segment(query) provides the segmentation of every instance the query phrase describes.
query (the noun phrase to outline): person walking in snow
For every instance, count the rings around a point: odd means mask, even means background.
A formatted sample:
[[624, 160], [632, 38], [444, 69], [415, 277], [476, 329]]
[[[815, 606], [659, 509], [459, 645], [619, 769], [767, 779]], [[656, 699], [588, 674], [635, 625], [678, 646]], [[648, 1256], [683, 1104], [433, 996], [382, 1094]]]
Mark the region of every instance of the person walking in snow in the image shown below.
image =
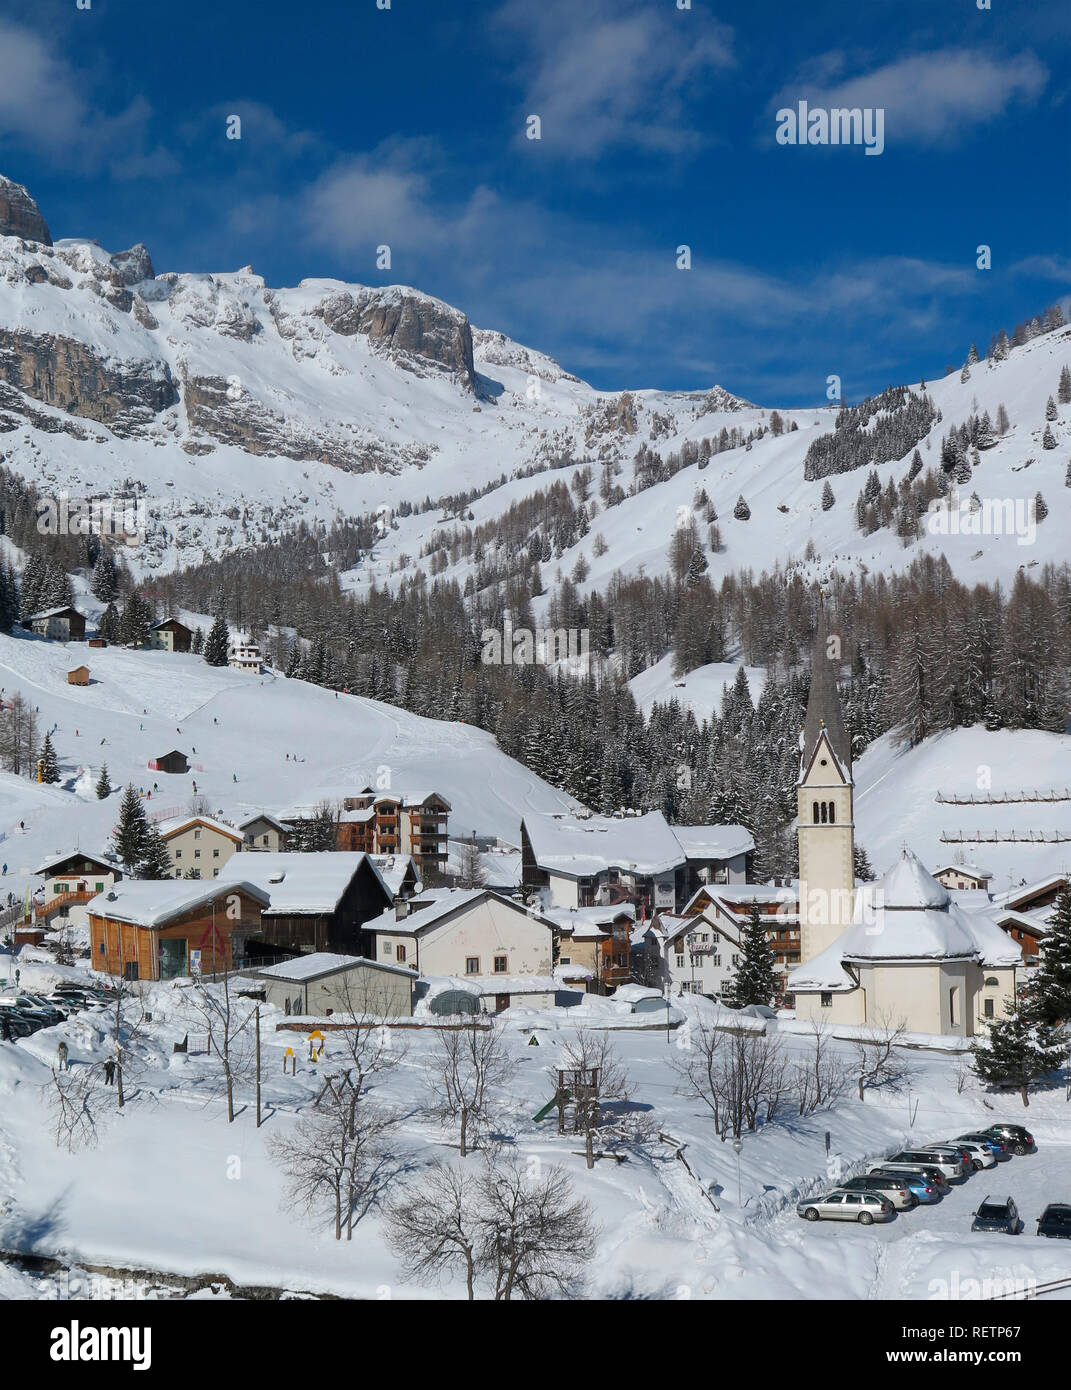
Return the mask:
[[238, 779], [237, 778], [236, 773], [232, 773], [232, 780], [235, 784], [236, 783]]
[[57, 1048], [58, 1068], [60, 1072], [69, 1070], [68, 1059], [68, 1049], [67, 1044], [63, 1041], [59, 1041]]
[[8, 867], [5, 862], [3, 865], [3, 876], [7, 876]]
[[115, 1061], [111, 1058], [107, 1058], [104, 1063], [105, 1083], [109, 1087], [114, 1084]]

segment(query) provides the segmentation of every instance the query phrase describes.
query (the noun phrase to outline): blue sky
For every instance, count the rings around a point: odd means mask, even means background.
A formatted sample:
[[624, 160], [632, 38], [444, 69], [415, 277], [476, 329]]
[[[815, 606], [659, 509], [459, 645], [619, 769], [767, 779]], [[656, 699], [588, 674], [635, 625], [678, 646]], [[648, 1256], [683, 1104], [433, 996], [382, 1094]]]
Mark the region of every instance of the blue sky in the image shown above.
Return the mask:
[[[315, 276], [414, 285], [461, 307], [478, 326], [502, 329], [601, 387], [703, 388], [715, 382], [765, 404], [806, 404], [823, 398], [826, 375], [841, 374], [848, 400], [900, 380], [932, 375], [1071, 290], [1068, 75], [1071, 25], [1057, 0], [911, 0], [816, 4], [658, 0], [389, 0], [317, 0], [303, 6], [271, 0], [89, 0], [0, 0], [0, 171], [30, 187], [56, 236], [92, 236], [113, 251], [144, 240], [159, 271], [253, 268], [276, 286]], [[881, 107], [886, 149], [777, 145], [775, 111], [805, 98], [813, 106]], [[976, 269], [976, 246], [992, 246], [992, 270]], [[391, 270], [376, 270], [376, 246], [391, 245]], [[242, 116], [242, 139], [226, 139], [228, 115]], [[526, 117], [541, 117], [542, 139], [526, 139]], [[692, 269], [676, 268], [676, 247], [691, 247]]]

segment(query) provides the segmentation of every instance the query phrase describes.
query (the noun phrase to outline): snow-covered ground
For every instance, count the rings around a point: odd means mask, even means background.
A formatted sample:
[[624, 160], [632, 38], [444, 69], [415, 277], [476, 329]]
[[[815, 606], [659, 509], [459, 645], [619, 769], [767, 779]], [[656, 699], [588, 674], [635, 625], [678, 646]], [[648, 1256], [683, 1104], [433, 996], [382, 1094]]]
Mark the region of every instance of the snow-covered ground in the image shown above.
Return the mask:
[[[369, 782], [396, 791], [437, 789], [451, 803], [450, 831], [457, 836], [498, 835], [516, 844], [524, 812], [558, 810], [574, 803], [499, 750], [492, 735], [468, 725], [425, 719], [385, 704], [341, 694], [268, 673], [259, 677], [209, 665], [195, 655], [57, 644], [24, 634], [0, 637], [0, 684], [9, 695], [16, 688], [37, 707], [41, 734], [53, 727], [63, 781], [56, 786], [41, 785], [0, 772], [0, 857], [7, 865], [7, 891], [20, 891], [19, 875], [65, 847], [101, 850], [117, 817], [118, 793], [100, 803], [92, 790], [104, 761], [114, 787], [132, 783], [152, 794], [147, 811], [186, 810], [194, 790], [231, 818], [315, 800], [323, 788], [359, 788]], [[183, 776], [149, 770], [148, 761], [177, 747], [195, 767]], [[88, 661], [92, 682], [87, 688], [66, 685], [66, 671]]]
[[[672, 1064], [688, 1047], [688, 1030], [613, 1031], [613, 1044], [630, 1075], [633, 1105], [648, 1109], [659, 1130], [684, 1146], [685, 1166], [670, 1143], [653, 1140], [619, 1164], [604, 1158], [587, 1172], [575, 1135], [558, 1136], [553, 1118], [537, 1123], [532, 1116], [553, 1094], [548, 1072], [573, 1034], [567, 1010], [546, 1017], [533, 1047], [527, 1030], [499, 1023], [511, 1061], [510, 1078], [497, 1095], [498, 1128], [520, 1157], [562, 1164], [576, 1192], [590, 1200], [601, 1228], [587, 1293], [598, 1297], [931, 1299], [951, 1295], [952, 1280], [1009, 1279], [1042, 1283], [1068, 1274], [1067, 1249], [1034, 1235], [1034, 1222], [1046, 1202], [1071, 1200], [1071, 1113], [1062, 1089], [1035, 1096], [1026, 1112], [1015, 1097], [983, 1095], [954, 1055], [909, 1051], [907, 1083], [896, 1092], [870, 1091], [862, 1104], [851, 1089], [834, 1105], [801, 1118], [788, 1106], [780, 1117], [743, 1137], [738, 1169], [732, 1143], [720, 1143], [702, 1106], [683, 1096]], [[265, 1124], [256, 1130], [251, 1083], [240, 1084], [238, 1119], [229, 1126], [218, 1093], [218, 1073], [186, 1011], [189, 986], [171, 983], [150, 989], [151, 1024], [139, 1052], [143, 1069], [129, 1105], [119, 1114], [108, 1096], [96, 1147], [70, 1154], [52, 1142], [43, 1095], [59, 1038], [67, 1038], [74, 1068], [102, 1055], [103, 1038], [89, 1015], [0, 1048], [0, 1086], [4, 1118], [0, 1186], [8, 1195], [0, 1217], [0, 1245], [92, 1263], [154, 1269], [178, 1275], [221, 1274], [237, 1282], [363, 1297], [435, 1297], [436, 1286], [407, 1283], [385, 1240], [378, 1208], [359, 1220], [351, 1243], [335, 1243], [329, 1221], [301, 1215], [265, 1144], [305, 1115], [339, 1045], [328, 1035], [324, 1062], [310, 1065], [299, 1046], [297, 1074], [283, 1077], [282, 1053], [299, 1035], [274, 1031], [275, 1010], [263, 1010]], [[886, 1228], [803, 1223], [794, 1205], [909, 1139], [937, 1141], [1000, 1118], [1029, 1123], [1041, 1150], [974, 1176], [934, 1206], [902, 1213]], [[399, 1106], [405, 1117], [392, 1142], [393, 1186], [435, 1160], [457, 1160], [454, 1137], [427, 1114], [431, 1029], [398, 1033], [399, 1065], [374, 1078], [369, 1100]], [[1016, 1240], [969, 1234], [971, 1210], [988, 1194], [1015, 1196], [1027, 1227]], [[814, 1044], [803, 1030], [786, 1030], [782, 1046], [794, 1060]], [[28, 964], [22, 983], [42, 986], [57, 975], [56, 967]], [[28, 1280], [8, 1271], [0, 1290], [26, 1294]], [[174, 1057], [170, 1048], [189, 1028], [190, 1053]], [[706, 1011], [707, 1001], [684, 1001], [682, 1008]], [[834, 1044], [848, 1058], [850, 1043]]]

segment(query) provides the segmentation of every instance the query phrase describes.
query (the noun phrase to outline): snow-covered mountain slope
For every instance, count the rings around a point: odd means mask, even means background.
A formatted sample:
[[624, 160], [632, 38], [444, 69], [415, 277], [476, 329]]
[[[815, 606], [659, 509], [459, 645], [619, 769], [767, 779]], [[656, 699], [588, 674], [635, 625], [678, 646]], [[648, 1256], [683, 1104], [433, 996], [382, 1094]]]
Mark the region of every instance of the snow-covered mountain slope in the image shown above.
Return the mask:
[[[966, 863], [993, 872], [993, 892], [1071, 869], [1071, 737], [1034, 730], [992, 731], [976, 726], [933, 735], [914, 748], [894, 747], [888, 734], [870, 746], [855, 766], [855, 813], [857, 838], [878, 874], [886, 871], [906, 843], [932, 868], [949, 863]], [[1022, 795], [1029, 799], [998, 802], [986, 799]], [[1038, 794], [1064, 796], [1063, 800], [1032, 800]]]
[[[92, 790], [104, 761], [113, 786], [160, 787], [147, 804], [147, 811], [187, 810], [196, 781], [197, 793], [234, 820], [256, 811], [315, 801], [328, 789], [356, 788], [387, 776], [394, 791], [436, 789], [451, 803], [450, 830], [454, 836], [498, 835], [515, 844], [524, 812], [558, 810], [577, 804], [500, 751], [490, 734], [463, 724], [428, 720], [393, 707], [268, 674], [258, 677], [207, 665], [197, 656], [115, 648], [97, 649], [0, 635], [0, 683], [8, 699], [15, 688], [37, 707], [41, 734], [54, 726], [63, 782], [48, 787], [2, 772], [0, 780], [0, 859], [9, 866], [5, 891], [20, 891], [20, 875], [63, 846], [102, 849], [117, 817], [118, 794], [100, 803]], [[167, 775], [148, 769], [148, 761], [178, 747], [195, 766], [188, 775]], [[92, 683], [83, 689], [66, 685], [66, 671], [88, 660]]]
[[[548, 357], [493, 330], [474, 329], [461, 311], [407, 287], [370, 288], [321, 278], [274, 290], [249, 268], [222, 274], [156, 274], [145, 246], [110, 255], [93, 241], [67, 238], [51, 243], [45, 221], [26, 191], [0, 181], [0, 309], [0, 453], [49, 494], [145, 493], [150, 534], [128, 557], [144, 573], [266, 540], [300, 518], [330, 520], [473, 491], [507, 478], [470, 506], [475, 522], [495, 520], [513, 502], [574, 474], [582, 464], [613, 463], [626, 494], [632, 482], [632, 459], [642, 444], [661, 458], [727, 430], [769, 430], [771, 412], [714, 387], [708, 392], [597, 392]], [[1040, 449], [1045, 404], [1071, 351], [1071, 329], [1029, 341], [1000, 363], [977, 363], [964, 383], [957, 373], [926, 385], [942, 416], [921, 446], [924, 464], [937, 464], [936, 443], [950, 426], [1004, 403], [1012, 430], [984, 454], [971, 486], [985, 498], [1046, 496], [1051, 515], [1029, 547], [1015, 537], [929, 536], [906, 551], [888, 528], [863, 538], [852, 509], [866, 470], [832, 477], [835, 506], [821, 510], [822, 480], [805, 481], [803, 460], [810, 442], [833, 427], [833, 408], [780, 411], [787, 431], [715, 455], [595, 515], [588, 534], [559, 558], [566, 574], [583, 552], [591, 567], [587, 586], [602, 585], [615, 571], [664, 573], [670, 535], [702, 485], [717, 509], [724, 549], [707, 557], [713, 574], [799, 562], [812, 541], [815, 573], [834, 562], [890, 568], [904, 565], [920, 546], [945, 550], [965, 578], [990, 577], [1058, 555], [1070, 499], [1063, 482], [1071, 445], [1071, 406], [1060, 406], [1055, 450]], [[401, 519], [348, 583], [397, 582], [439, 528], [436, 508]], [[881, 467], [882, 483], [905, 473], [902, 460]], [[463, 559], [444, 575], [465, 580], [473, 564]], [[750, 521], [732, 517], [740, 494], [752, 508]], [[600, 558], [592, 548], [600, 533], [608, 548]]]

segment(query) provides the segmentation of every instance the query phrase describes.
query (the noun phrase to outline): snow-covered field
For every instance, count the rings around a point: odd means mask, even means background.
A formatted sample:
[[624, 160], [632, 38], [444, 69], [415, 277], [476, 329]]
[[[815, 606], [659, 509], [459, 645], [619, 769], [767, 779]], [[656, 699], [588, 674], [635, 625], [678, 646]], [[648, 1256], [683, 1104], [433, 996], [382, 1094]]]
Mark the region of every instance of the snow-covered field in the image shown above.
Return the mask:
[[[960, 1061], [952, 1054], [909, 1051], [907, 1082], [895, 1092], [869, 1091], [861, 1104], [852, 1090], [836, 1104], [801, 1118], [791, 1110], [743, 1137], [738, 1169], [732, 1143], [720, 1143], [702, 1106], [683, 1096], [672, 1064], [688, 1048], [689, 1031], [614, 1031], [613, 1043], [630, 1076], [633, 1105], [649, 1111], [659, 1131], [682, 1144], [691, 1176], [668, 1142], [651, 1140], [620, 1164], [603, 1158], [588, 1172], [575, 1135], [558, 1136], [553, 1118], [537, 1124], [532, 1117], [553, 1092], [548, 1073], [573, 1032], [566, 1009], [543, 1018], [538, 1047], [529, 1045], [529, 1029], [499, 1021], [511, 1061], [510, 1079], [496, 1096], [498, 1131], [520, 1157], [563, 1165], [576, 1193], [591, 1202], [601, 1228], [587, 1293], [607, 1298], [939, 1298], [973, 1278], [1046, 1282], [1069, 1273], [1064, 1243], [1036, 1238], [1033, 1224], [1046, 1202], [1071, 1199], [1071, 1111], [1061, 1090], [1035, 1096], [1026, 1112], [1015, 1097], [984, 1095], [969, 1078], [959, 1090]], [[52, 1142], [43, 1095], [59, 1038], [68, 1039], [74, 1068], [102, 1055], [103, 1039], [89, 1015], [0, 1050], [5, 1142], [0, 1147], [0, 1185], [8, 1195], [0, 1216], [0, 1243], [6, 1248], [180, 1275], [223, 1274], [236, 1282], [362, 1297], [434, 1297], [437, 1286], [408, 1283], [383, 1238], [382, 1214], [375, 1208], [358, 1222], [351, 1242], [335, 1243], [329, 1221], [301, 1214], [264, 1145], [306, 1114], [338, 1044], [328, 1035], [325, 1061], [310, 1065], [299, 1046], [297, 1075], [283, 1077], [282, 1053], [299, 1035], [274, 1032], [275, 1011], [264, 1009], [265, 1124], [256, 1130], [251, 1082], [239, 1085], [239, 1117], [229, 1126], [218, 1092], [218, 1065], [203, 1053], [203, 1036], [190, 1028], [190, 1054], [174, 1058], [170, 1048], [190, 1026], [187, 986], [171, 982], [150, 989], [151, 1025], [138, 1049], [143, 1069], [129, 1104], [118, 1114], [111, 1095], [102, 1104], [98, 1146], [70, 1154]], [[794, 1204], [909, 1139], [938, 1140], [1002, 1118], [1030, 1124], [1040, 1151], [972, 1177], [935, 1206], [905, 1212], [886, 1227], [803, 1223]], [[391, 1143], [391, 1189], [435, 1160], [457, 1161], [456, 1137], [426, 1113], [433, 1030], [397, 1033], [400, 1061], [375, 1079], [368, 1100], [400, 1107], [405, 1116]], [[1017, 1239], [969, 1233], [972, 1209], [987, 1194], [1014, 1195], [1027, 1225]], [[802, 1057], [813, 1044], [804, 1031], [786, 1030], [782, 1044], [790, 1058]], [[28, 964], [22, 984], [45, 985], [59, 973], [54, 966]], [[9, 1273], [6, 1287], [25, 1291], [28, 1279]]]

